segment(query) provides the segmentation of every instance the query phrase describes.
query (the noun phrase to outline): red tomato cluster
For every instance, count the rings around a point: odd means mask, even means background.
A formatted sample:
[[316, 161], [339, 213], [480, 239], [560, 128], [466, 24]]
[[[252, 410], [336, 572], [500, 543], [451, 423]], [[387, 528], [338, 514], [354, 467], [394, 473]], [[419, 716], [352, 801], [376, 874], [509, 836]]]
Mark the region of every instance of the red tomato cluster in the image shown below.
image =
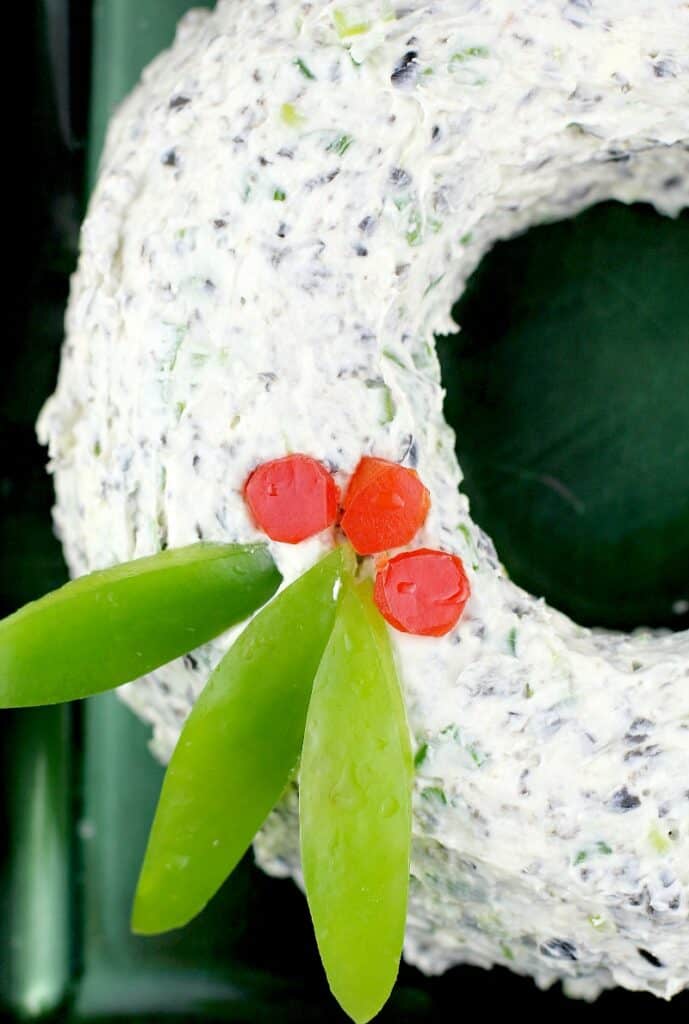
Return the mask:
[[339, 491], [331, 475], [322, 464], [306, 455], [292, 455], [260, 465], [250, 476], [245, 485], [245, 498], [256, 524], [274, 541], [295, 544], [317, 534], [335, 523], [338, 513]]
[[360, 460], [346, 492], [340, 526], [359, 555], [370, 555], [410, 543], [425, 521], [430, 505], [430, 495], [414, 471], [382, 459], [365, 457]]
[[[261, 464], [249, 477], [244, 488], [245, 498], [256, 525], [273, 540], [288, 543], [298, 543], [338, 523], [358, 555], [371, 555], [409, 544], [424, 523], [430, 507], [430, 495], [415, 471], [379, 458], [363, 457], [355, 470], [340, 506], [340, 495], [332, 476], [321, 463], [307, 455], [296, 454]], [[425, 636], [443, 636], [457, 624], [470, 595], [470, 587], [461, 558], [442, 551], [423, 548], [402, 553], [381, 562], [377, 570], [374, 598], [383, 617], [399, 631]]]

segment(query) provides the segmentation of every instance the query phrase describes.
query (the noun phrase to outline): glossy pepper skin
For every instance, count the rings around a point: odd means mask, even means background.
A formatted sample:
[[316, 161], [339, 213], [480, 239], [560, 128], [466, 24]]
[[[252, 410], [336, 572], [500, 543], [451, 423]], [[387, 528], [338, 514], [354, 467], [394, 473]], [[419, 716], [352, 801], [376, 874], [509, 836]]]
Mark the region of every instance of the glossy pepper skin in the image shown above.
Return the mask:
[[421, 636], [439, 637], [451, 631], [460, 619], [471, 594], [469, 581], [460, 557], [439, 550], [422, 548], [399, 554], [388, 560], [378, 571], [375, 584], [375, 603], [383, 616], [396, 630]]
[[189, 716], [167, 770], [137, 890], [132, 920], [133, 931], [151, 935], [183, 926], [201, 911], [242, 857], [263, 822], [282, 794], [299, 759], [313, 681], [334, 624], [347, 562], [347, 550], [339, 547], [276, 597], [248, 625], [215, 670]]
[[366, 456], [361, 459], [352, 477], [344, 497], [341, 526], [357, 554], [368, 555], [409, 544], [425, 521], [430, 507], [430, 495], [415, 471], [385, 460]]
[[0, 622], [0, 707], [15, 707], [49, 704], [81, 698], [131, 681], [205, 643], [247, 617], [274, 594], [282, 579], [265, 545], [195, 544], [124, 564], [80, 578], [33, 603]]
[[307, 895], [320, 953], [332, 992], [346, 1012], [359, 1024], [370, 1020], [380, 1010], [390, 994], [398, 972], [406, 922], [411, 836], [412, 754], [404, 704], [386, 628], [373, 603], [370, 584], [345, 580], [342, 602], [314, 684], [300, 769], [300, 819], [302, 862]]
[[249, 477], [244, 487], [244, 496], [255, 523], [271, 539], [280, 542], [295, 544], [319, 533], [334, 524], [338, 510], [339, 492], [332, 476], [321, 463], [309, 456], [301, 454], [294, 454], [259, 465]]

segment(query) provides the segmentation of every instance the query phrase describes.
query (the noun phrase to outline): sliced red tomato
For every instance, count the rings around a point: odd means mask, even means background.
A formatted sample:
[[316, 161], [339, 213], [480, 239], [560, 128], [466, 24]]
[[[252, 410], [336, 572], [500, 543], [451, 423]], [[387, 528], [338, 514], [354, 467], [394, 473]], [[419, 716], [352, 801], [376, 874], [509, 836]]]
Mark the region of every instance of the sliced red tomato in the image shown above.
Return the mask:
[[449, 632], [460, 619], [470, 595], [470, 586], [461, 558], [445, 552], [425, 548], [402, 553], [390, 559], [377, 573], [374, 594], [375, 601], [385, 620], [400, 631], [423, 636], [442, 636]]
[[408, 544], [424, 523], [430, 506], [430, 495], [415, 471], [385, 460], [366, 456], [361, 459], [350, 482], [344, 499], [341, 526], [357, 553], [367, 555]]
[[330, 473], [321, 463], [307, 455], [295, 454], [261, 464], [249, 477], [244, 488], [245, 498], [256, 525], [273, 540], [293, 544], [299, 543], [333, 525], [337, 517], [339, 497], [338, 489]]

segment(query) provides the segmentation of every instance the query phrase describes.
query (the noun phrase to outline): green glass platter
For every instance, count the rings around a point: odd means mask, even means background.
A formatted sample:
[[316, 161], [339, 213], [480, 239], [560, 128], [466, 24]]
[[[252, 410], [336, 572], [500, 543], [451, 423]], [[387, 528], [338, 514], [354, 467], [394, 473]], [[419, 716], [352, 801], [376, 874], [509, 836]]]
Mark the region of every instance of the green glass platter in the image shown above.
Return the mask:
[[[583, 618], [614, 619], [615, 596], [631, 577], [613, 578], [609, 554], [645, 527], [655, 529], [650, 570], [658, 575], [658, 601], [682, 596], [662, 565], [682, 557], [689, 507], [685, 437], [689, 436], [689, 403], [683, 400], [689, 378], [689, 299], [681, 283], [689, 278], [689, 218], [665, 222], [646, 208], [626, 209], [609, 203], [565, 225], [544, 228], [497, 248], [476, 277], [457, 315], [468, 324], [465, 340], [441, 339], [440, 350], [449, 393], [447, 414], [462, 433], [469, 491], [517, 578], [566, 604], [557, 587], [574, 523], [578, 574], [587, 542], [593, 546], [591, 577], [596, 599], [586, 606], [579, 581], [573, 601]], [[285, 1024], [346, 1020], [327, 993], [303, 896], [291, 882], [266, 878], [248, 856], [205, 913], [186, 930], [153, 940], [133, 937], [128, 926], [132, 895], [163, 773], [147, 748], [150, 731], [110, 694], [71, 708], [0, 713], [3, 784], [0, 794], [0, 1020], [39, 1018], [69, 1022], [207, 1020]], [[0, 611], [3, 615], [63, 581], [67, 574], [50, 525], [51, 485], [32, 427], [41, 404], [53, 387], [62, 335], [62, 317], [87, 182], [93, 180], [108, 117], [150, 58], [171, 41], [177, 19], [193, 4], [182, 0], [26, 0], [19, 40], [26, 66], [24, 85], [13, 102], [14, 134], [11, 295], [0, 387]], [[583, 410], [608, 386], [624, 406], [637, 374], [645, 374], [658, 409], [663, 395], [673, 414], [654, 418], [655, 441], [626, 462], [628, 476], [616, 482], [615, 501], [626, 494], [627, 506], [612, 513], [593, 476], [560, 448], [557, 474], [574, 493], [583, 478], [591, 498], [588, 520], [550, 487], [543, 506], [532, 474], [549, 475], [541, 446], [526, 447], [534, 427], [518, 400], [543, 363], [543, 345], [552, 356], [548, 368], [567, 400], [577, 393]], [[394, 996], [379, 1019], [383, 1022], [436, 1022], [512, 1012], [594, 1021], [635, 1011], [662, 1015], [686, 1013], [689, 996], [668, 1004], [625, 992], [608, 993], [592, 1006], [564, 999], [558, 989], [540, 994], [527, 978], [464, 967], [432, 980], [404, 965]], [[636, 521], [634, 483], [647, 495], [656, 478], [637, 470], [660, 464], [665, 488], [661, 508], [643, 501]], [[568, 392], [567, 343], [591, 366], [598, 390], [588, 392], [585, 373]], [[593, 451], [606, 434], [624, 436], [626, 416], [617, 414], [586, 438]], [[663, 331], [672, 334], [673, 373], [656, 374]], [[541, 402], [537, 431], [556, 438], [558, 411]], [[524, 472], [506, 476], [499, 467], [513, 458], [509, 444], [526, 452]], [[523, 551], [539, 532], [549, 539], [533, 564]], [[629, 268], [629, 246], [646, 253], [643, 273]], [[641, 601], [631, 602], [629, 614], [656, 614]], [[458, 379], [458, 355], [470, 366], [466, 384]], [[624, 302], [619, 295], [643, 290], [643, 302]], [[630, 416], [647, 416], [654, 406], [641, 403]], [[609, 463], [625, 459], [613, 445]], [[583, 416], [568, 427], [586, 430]], [[674, 456], [659, 462], [658, 447]]]

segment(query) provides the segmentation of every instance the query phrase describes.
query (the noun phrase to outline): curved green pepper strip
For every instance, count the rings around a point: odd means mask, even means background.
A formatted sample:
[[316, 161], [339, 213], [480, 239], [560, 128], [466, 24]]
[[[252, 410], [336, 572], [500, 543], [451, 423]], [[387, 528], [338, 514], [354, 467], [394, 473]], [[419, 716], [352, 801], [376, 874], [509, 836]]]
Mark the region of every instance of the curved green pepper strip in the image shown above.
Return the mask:
[[167, 770], [137, 890], [131, 928], [139, 934], [154, 934], [183, 926], [201, 911], [242, 857], [262, 823], [281, 796], [298, 762], [313, 681], [333, 626], [347, 557], [346, 549], [338, 548], [287, 588], [251, 621], [212, 675], [188, 719]]
[[0, 707], [17, 707], [57, 703], [82, 698], [129, 682], [205, 643], [248, 616], [274, 594], [282, 580], [265, 545], [229, 545], [204, 543], [167, 551], [85, 576], [30, 604], [0, 622]]
[[385, 624], [373, 604], [370, 585], [346, 581], [338, 616], [315, 681], [307, 723], [300, 773], [300, 817], [302, 862], [306, 891], [319, 949], [332, 992], [345, 1011], [359, 1024], [370, 1020], [384, 1005], [396, 981], [405, 930], [410, 861], [413, 760], [404, 704]]

